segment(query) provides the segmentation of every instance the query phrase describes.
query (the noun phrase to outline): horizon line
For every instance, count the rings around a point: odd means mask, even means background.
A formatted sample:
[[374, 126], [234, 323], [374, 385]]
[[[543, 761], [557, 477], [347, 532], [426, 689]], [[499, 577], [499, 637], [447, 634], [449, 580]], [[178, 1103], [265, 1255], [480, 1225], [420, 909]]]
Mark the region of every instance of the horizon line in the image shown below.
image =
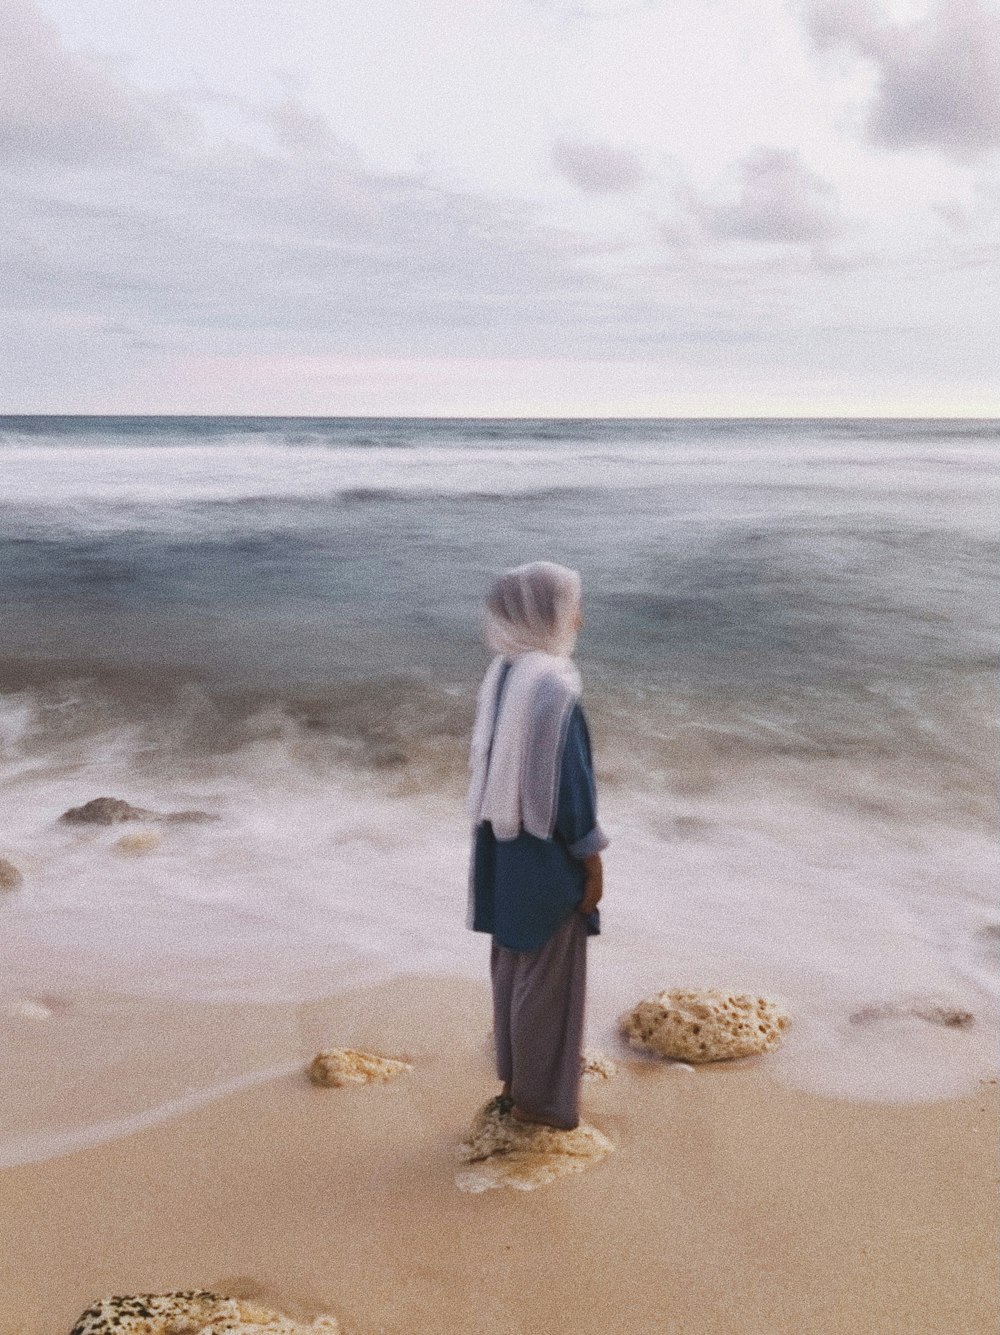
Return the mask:
[[86, 418], [111, 420], [144, 418], [213, 420], [218, 419], [309, 421], [383, 421], [387, 420], [452, 422], [501, 421], [517, 422], [540, 421], [556, 422], [719, 421], [943, 421], [1000, 422], [1000, 410], [997, 415], [967, 414], [888, 414], [884, 413], [840, 414], [649, 414], [452, 414], [362, 413], [300, 414], [255, 412], [247, 413], [217, 412], [213, 413], [151, 412], [15, 412], [0, 412], [0, 420], [33, 418], [52, 419]]

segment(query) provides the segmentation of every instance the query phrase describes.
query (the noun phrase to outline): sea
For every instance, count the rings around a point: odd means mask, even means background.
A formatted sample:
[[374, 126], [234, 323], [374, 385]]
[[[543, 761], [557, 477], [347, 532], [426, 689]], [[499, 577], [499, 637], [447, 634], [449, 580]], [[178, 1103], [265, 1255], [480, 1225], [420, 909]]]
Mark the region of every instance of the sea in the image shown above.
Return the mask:
[[[616, 1016], [644, 996], [675, 987], [717, 987], [779, 998], [793, 1019], [784, 1047], [764, 1058], [775, 1079], [827, 1096], [913, 1103], [967, 1093], [997, 1072], [999, 923], [997, 839], [998, 420], [880, 419], [492, 420], [9, 416], [0, 418], [0, 853], [23, 872], [21, 888], [0, 894], [0, 997], [10, 1023], [54, 1023], [60, 998], [102, 989], [144, 1003], [156, 998], [254, 1006], [303, 1001], [412, 974], [487, 979], [489, 940], [465, 929], [470, 834], [463, 805], [476, 689], [490, 658], [480, 635], [483, 598], [497, 571], [541, 557], [581, 571], [585, 620], [576, 651], [594, 746], [600, 820], [608, 836], [601, 936], [590, 942], [589, 1041], [612, 1051]], [[218, 819], [157, 825], [156, 847], [119, 845], [138, 826], [69, 826], [60, 814], [101, 795], [160, 812], [199, 809]]]

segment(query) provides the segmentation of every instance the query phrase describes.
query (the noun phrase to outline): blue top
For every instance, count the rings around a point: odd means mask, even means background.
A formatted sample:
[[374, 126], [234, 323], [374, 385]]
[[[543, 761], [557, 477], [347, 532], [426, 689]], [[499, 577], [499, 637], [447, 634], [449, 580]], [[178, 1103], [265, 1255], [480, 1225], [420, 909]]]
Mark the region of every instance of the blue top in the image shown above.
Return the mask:
[[[470, 873], [473, 903], [472, 930], [491, 933], [498, 944], [513, 950], [539, 950], [583, 897], [585, 873], [580, 859], [602, 850], [609, 844], [596, 819], [596, 795], [589, 730], [579, 701], [571, 709], [561, 762], [555, 826], [552, 839], [542, 839], [523, 831], [511, 840], [497, 840], [488, 820], [476, 826]], [[595, 910], [587, 919], [589, 935], [600, 933], [599, 911]], [[497, 713], [509, 670], [509, 663], [503, 668], [497, 693]]]

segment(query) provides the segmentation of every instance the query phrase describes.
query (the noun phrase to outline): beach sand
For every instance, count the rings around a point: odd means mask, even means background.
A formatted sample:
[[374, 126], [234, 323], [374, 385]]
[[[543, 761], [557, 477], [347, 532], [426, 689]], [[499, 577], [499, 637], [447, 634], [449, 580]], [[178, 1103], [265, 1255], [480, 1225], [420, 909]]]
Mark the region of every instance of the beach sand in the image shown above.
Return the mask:
[[[485, 983], [406, 979], [301, 1006], [211, 1006], [72, 995], [7, 1025], [7, 1125], [38, 1130], [135, 1114], [158, 1090], [173, 1100], [214, 1072], [222, 1083], [251, 1064], [285, 1071], [117, 1139], [0, 1173], [0, 1335], [61, 1335], [99, 1295], [203, 1287], [264, 1300], [296, 1317], [332, 1312], [349, 1335], [676, 1332], [691, 1335], [981, 1335], [998, 1330], [997, 1085], [985, 1083], [965, 1099], [906, 1106], [827, 1100], [775, 1084], [766, 1057], [688, 1071], [618, 1051], [618, 1076], [584, 1085], [584, 1116], [613, 1140], [617, 1151], [599, 1165], [528, 1193], [500, 1189], [473, 1196], [457, 1190], [455, 1149], [476, 1110], [497, 1088], [491, 1069], [489, 994]], [[311, 1086], [304, 1068], [317, 1050], [339, 1044], [412, 1060], [415, 1069], [388, 1084], [335, 1090]], [[104, 1064], [67, 1078], [66, 1045], [79, 1047], [90, 1025]]]

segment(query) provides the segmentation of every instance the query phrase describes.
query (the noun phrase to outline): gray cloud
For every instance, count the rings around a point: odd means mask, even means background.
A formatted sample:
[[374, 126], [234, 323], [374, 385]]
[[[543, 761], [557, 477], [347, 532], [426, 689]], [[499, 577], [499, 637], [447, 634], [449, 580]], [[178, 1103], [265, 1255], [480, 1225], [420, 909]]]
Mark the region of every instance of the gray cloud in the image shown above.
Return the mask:
[[288, 94], [276, 105], [253, 106], [230, 99], [228, 123], [242, 119], [245, 135], [213, 136], [181, 98], [150, 98], [95, 59], [66, 49], [54, 27], [27, 0], [0, 1], [0, 169], [5, 206], [0, 225], [5, 323], [38, 329], [44, 312], [60, 336], [84, 328], [109, 334], [127, 327], [181, 346], [204, 339], [205, 346], [245, 347], [248, 332], [278, 348], [349, 350], [437, 351], [505, 341], [513, 327], [544, 344], [544, 328], [589, 328], [583, 307], [601, 283], [580, 264], [583, 240], [539, 223], [530, 207], [444, 187], [415, 175], [375, 173], [333, 131], [325, 117]]
[[96, 62], [65, 49], [57, 30], [29, 0], [5, 0], [0, 6], [0, 158], [10, 163], [46, 160], [76, 165], [123, 154], [156, 150], [170, 137], [191, 132], [195, 121], [170, 98], [154, 97], [132, 88], [123, 80], [109, 78]]
[[[784, 339], [794, 358], [834, 289], [842, 295], [838, 319], [869, 337], [880, 310], [936, 333], [945, 312], [965, 330], [986, 298], [979, 271], [942, 280], [932, 302], [921, 297], [938, 260], [931, 256], [903, 273], [889, 256], [876, 272], [831, 278], [815, 258], [839, 218], [833, 193], [794, 153], [760, 148], [738, 165], [731, 197], [695, 191], [678, 168], [675, 228], [691, 245], [659, 250], [643, 236], [618, 249], [545, 222], [532, 205], [443, 185], [428, 174], [377, 172], [290, 88], [269, 105], [198, 95], [204, 123], [183, 96], [151, 98], [98, 60], [67, 50], [38, 13], [19, 0], [2, 11], [2, 65], [17, 72], [0, 94], [0, 265], [5, 273], [0, 308], [4, 408], [58, 408], [77, 386], [84, 402], [98, 405], [118, 387], [127, 403], [131, 374], [147, 387], [146, 405], [183, 360], [294, 358], [660, 359], [684, 374], [712, 376], [721, 349], [731, 361], [765, 355], [771, 340]], [[639, 163], [613, 149], [575, 161], [582, 189], [634, 189]], [[778, 242], [766, 258], [744, 241]], [[876, 281], [883, 286], [881, 307], [871, 297]]]
[[736, 201], [707, 208], [703, 212], [703, 224], [707, 233], [716, 237], [780, 243], [816, 242], [835, 234], [840, 228], [836, 191], [830, 184], [804, 164], [797, 153], [789, 150], [760, 146], [739, 164], [740, 194]]
[[1000, 13], [982, 0], [940, 0], [928, 16], [903, 26], [879, 16], [877, 8], [862, 0], [808, 0], [806, 12], [812, 41], [820, 51], [841, 47], [873, 62], [880, 76], [865, 128], [869, 139], [890, 148], [930, 147], [964, 160], [1000, 145]]
[[659, 223], [659, 238], [672, 248], [693, 254], [706, 245], [719, 242], [758, 243], [785, 246], [810, 246], [817, 261], [824, 256], [824, 244], [846, 230], [836, 190], [830, 183], [807, 166], [794, 150], [760, 145], [735, 164], [736, 198], [726, 198], [719, 189], [709, 191], [696, 187], [685, 172], [676, 166], [670, 190], [668, 210]]
[[604, 144], [561, 136], [555, 140], [552, 149], [552, 162], [557, 172], [583, 192], [593, 194], [625, 193], [637, 189], [645, 179], [643, 167], [637, 156], [628, 150]]

